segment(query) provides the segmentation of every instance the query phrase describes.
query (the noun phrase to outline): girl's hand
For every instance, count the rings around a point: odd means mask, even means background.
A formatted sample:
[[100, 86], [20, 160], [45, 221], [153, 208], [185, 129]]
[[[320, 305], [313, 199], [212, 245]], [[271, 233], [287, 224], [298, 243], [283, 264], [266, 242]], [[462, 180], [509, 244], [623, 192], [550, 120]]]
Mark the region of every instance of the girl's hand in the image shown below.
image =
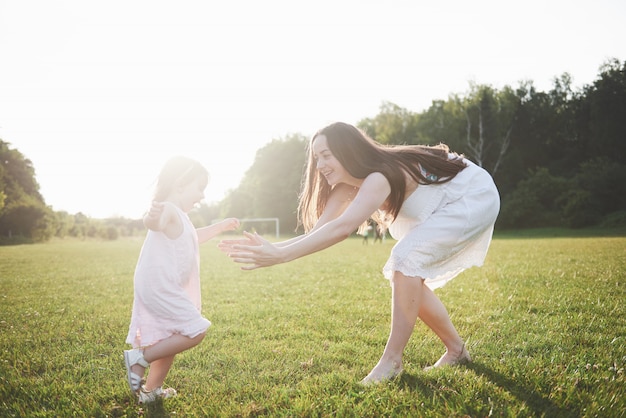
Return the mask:
[[282, 257], [280, 248], [277, 247], [257, 234], [253, 234], [244, 231], [244, 235], [247, 239], [231, 240], [222, 241], [218, 246], [224, 251], [237, 263], [244, 264], [241, 268], [243, 270], [252, 270], [261, 267], [266, 267], [281, 263], [284, 261]]
[[222, 232], [224, 231], [235, 230], [239, 228], [240, 227], [240, 223], [239, 219], [235, 218], [226, 218], [220, 222], [220, 226], [222, 227]]
[[145, 226], [150, 229], [154, 230], [158, 230], [162, 229], [161, 224], [161, 218], [163, 214], [165, 204], [163, 202], [153, 201], [148, 211], [144, 216], [143, 221]]
[[163, 232], [168, 238], [175, 239], [181, 235], [183, 231], [183, 225], [178, 215], [174, 204], [166, 201], [162, 202], [153, 201], [148, 213], [143, 217], [144, 225], [151, 230]]
[[165, 203], [156, 201], [152, 201], [151, 205], [148, 212], [146, 216], [151, 219], [159, 219], [163, 211], [164, 204]]

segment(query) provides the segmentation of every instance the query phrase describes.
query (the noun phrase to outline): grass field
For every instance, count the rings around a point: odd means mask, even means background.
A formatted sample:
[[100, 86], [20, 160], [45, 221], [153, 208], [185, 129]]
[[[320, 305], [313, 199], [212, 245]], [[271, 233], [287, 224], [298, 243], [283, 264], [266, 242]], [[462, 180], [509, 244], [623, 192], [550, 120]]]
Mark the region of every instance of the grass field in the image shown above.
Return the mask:
[[426, 417], [577, 417], [626, 417], [626, 237], [552, 236], [507, 234], [495, 239], [484, 267], [470, 269], [438, 292], [475, 360], [468, 366], [425, 372], [421, 368], [434, 362], [443, 352], [442, 344], [422, 324], [418, 324], [405, 353], [405, 372], [393, 382], [365, 388], [358, 383], [378, 360], [388, 336], [390, 287], [379, 272], [394, 241], [364, 246], [359, 239], [351, 239], [313, 256], [267, 269], [243, 272], [216, 249], [217, 240], [202, 246], [203, 313], [214, 323], [202, 344], [178, 356], [165, 384], [177, 388], [179, 397], [140, 408], [128, 391], [122, 357], [132, 304], [132, 275], [142, 239], [111, 241], [55, 241], [44, 244], [0, 247], [0, 416], [56, 417], [61, 416], [183, 416]]

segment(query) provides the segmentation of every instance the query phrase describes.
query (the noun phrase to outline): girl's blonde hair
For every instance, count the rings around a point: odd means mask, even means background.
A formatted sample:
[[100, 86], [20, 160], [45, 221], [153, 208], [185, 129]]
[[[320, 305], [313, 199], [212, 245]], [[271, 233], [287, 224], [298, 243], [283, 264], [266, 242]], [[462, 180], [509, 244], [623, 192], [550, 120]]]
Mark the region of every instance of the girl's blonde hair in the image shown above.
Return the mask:
[[158, 177], [154, 195], [154, 200], [159, 201], [163, 201], [174, 191], [176, 187], [186, 186], [192, 182], [198, 180], [202, 181], [207, 186], [209, 179], [209, 172], [200, 163], [193, 159], [181, 156], [176, 156], [167, 161], [163, 167]]

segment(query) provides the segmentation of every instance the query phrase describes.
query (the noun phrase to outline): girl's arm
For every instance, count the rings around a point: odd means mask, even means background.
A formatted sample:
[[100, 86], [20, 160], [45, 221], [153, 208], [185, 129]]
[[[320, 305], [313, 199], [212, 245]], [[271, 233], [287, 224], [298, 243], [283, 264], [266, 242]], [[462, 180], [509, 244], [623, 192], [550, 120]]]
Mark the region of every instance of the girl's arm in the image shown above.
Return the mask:
[[[230, 255], [235, 262], [246, 264], [241, 269], [248, 270], [286, 262], [311, 254], [329, 247], [345, 239], [383, 205], [391, 190], [389, 182], [381, 173], [373, 173], [366, 177], [353, 201], [348, 203], [347, 207], [339, 214], [334, 212], [342, 205], [328, 207], [314, 229], [309, 233], [294, 240], [283, 246], [276, 246], [256, 234], [244, 233], [253, 245], [234, 244]], [[331, 215], [325, 216], [327, 209]]]
[[197, 228], [196, 230], [198, 238], [198, 242], [201, 243], [205, 242], [225, 231], [232, 230], [239, 228], [240, 224], [239, 220], [235, 218], [228, 218], [221, 221], [211, 225], [205, 227]]
[[158, 202], [154, 201], [151, 206], [150, 209], [143, 219], [144, 226], [149, 229], [154, 231], [163, 232], [168, 238], [173, 239], [177, 238], [182, 234], [183, 226], [180, 218], [172, 202]]

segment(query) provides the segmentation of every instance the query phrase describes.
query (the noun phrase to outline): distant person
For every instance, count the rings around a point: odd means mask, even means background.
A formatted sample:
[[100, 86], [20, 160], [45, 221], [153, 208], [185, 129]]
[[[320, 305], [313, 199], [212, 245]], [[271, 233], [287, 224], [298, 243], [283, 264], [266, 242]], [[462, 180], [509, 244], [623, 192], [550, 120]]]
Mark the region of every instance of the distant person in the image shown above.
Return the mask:
[[363, 228], [361, 229], [363, 229], [361, 233], [363, 237], [362, 243], [363, 245], [367, 245], [368, 243], [370, 232], [372, 228], [371, 225], [367, 224], [367, 226]]
[[385, 233], [384, 228], [378, 225], [375, 225], [374, 228], [374, 243], [377, 243], [375, 242], [380, 241], [381, 245], [384, 241], [384, 239]]
[[[148, 230], [137, 264], [134, 277], [134, 298], [131, 321], [126, 342], [132, 345], [133, 349], [123, 351], [130, 390], [137, 395], [139, 403], [151, 402], [159, 398], [167, 398], [177, 394], [173, 388], [163, 389], [162, 385], [173, 363], [175, 355], [199, 344], [203, 339], [210, 323], [201, 313], [201, 301], [199, 271], [199, 245], [222, 232], [239, 228], [239, 221], [232, 217], [212, 225], [196, 229], [186, 214], [202, 200], [209, 178], [207, 170], [196, 161], [183, 157], [174, 157], [165, 164], [158, 178], [153, 204], [143, 220]], [[150, 372], [143, 386], [142, 381], [145, 371], [150, 365]]]
[[486, 256], [500, 204], [499, 194], [489, 173], [463, 157], [450, 152], [447, 146], [382, 146], [355, 127], [344, 123], [334, 123], [318, 131], [310, 140], [308, 165], [299, 202], [298, 214], [306, 232], [302, 235], [282, 242], [271, 243], [256, 234], [244, 232], [245, 238], [222, 241], [219, 246], [246, 270], [283, 263], [320, 251], [342, 241], [371, 217], [388, 227], [393, 238], [398, 239], [382, 271], [392, 287], [391, 331], [381, 359], [361, 383], [370, 384], [390, 380], [403, 371], [402, 355], [418, 317], [436, 333], [446, 347], [446, 351], [431, 368], [458, 364], [471, 361], [467, 347], [450, 320], [448, 312], [433, 290], [442, 286], [469, 267], [482, 265]]

